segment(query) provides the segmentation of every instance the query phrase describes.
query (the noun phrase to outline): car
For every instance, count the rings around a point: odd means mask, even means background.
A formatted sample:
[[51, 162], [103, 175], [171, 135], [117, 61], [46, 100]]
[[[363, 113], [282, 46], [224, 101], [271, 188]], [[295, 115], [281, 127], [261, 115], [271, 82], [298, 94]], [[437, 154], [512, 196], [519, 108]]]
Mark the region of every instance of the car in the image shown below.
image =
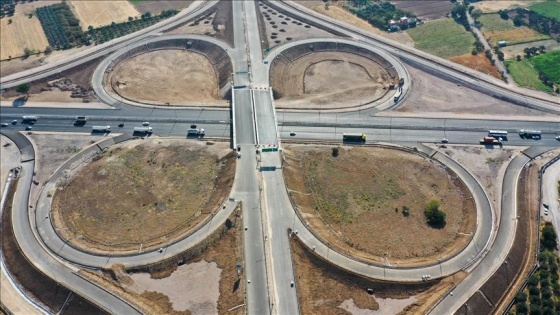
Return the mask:
[[548, 215], [548, 211], [546, 208], [544, 211], [544, 215]]
[[239, 144], [237, 147], [237, 151], [240, 152], [241, 151], [241, 147]]
[[16, 120], [12, 120], [11, 123], [13, 125], [15, 125], [19, 122]]
[[25, 130], [29, 130], [27, 131], [32, 130], [32, 126], [29, 126], [29, 125], [25, 127]]
[[121, 123], [117, 126], [120, 128], [124, 127], [124, 123]]
[[291, 131], [290, 134], [290, 136], [296, 136], [296, 132], [295, 131]]
[[441, 141], [441, 143], [448, 143], [449, 142], [447, 138], [442, 138]]
[[195, 124], [193, 124], [191, 125], [190, 126], [191, 129], [196, 129], [197, 127], [197, 125]]
[[541, 139], [541, 136], [540, 135], [534, 135], [531, 137], [533, 140], [537, 140]]
[[241, 157], [241, 153], [238, 152], [237, 154], [237, 158], [240, 159]]
[[7, 127], [8, 125], [8, 123], [2, 123], [0, 126], [3, 127]]
[[555, 139], [560, 141], [560, 136], [556, 136]]
[[142, 125], [145, 126], [149, 126], [150, 124], [150, 123], [146, 121], [147, 122], [143, 122]]

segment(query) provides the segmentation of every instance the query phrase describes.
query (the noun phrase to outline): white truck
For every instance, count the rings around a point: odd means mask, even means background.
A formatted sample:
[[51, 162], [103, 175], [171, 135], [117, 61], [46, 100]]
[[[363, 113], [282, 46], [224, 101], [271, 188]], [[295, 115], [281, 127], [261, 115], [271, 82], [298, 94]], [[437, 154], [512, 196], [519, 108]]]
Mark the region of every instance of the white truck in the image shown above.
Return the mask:
[[92, 126], [92, 132], [101, 132], [106, 133], [111, 131], [111, 126], [107, 126], [109, 125], [105, 126]]
[[151, 134], [153, 131], [152, 127], [134, 127], [133, 133], [138, 134]]
[[205, 130], [201, 128], [192, 128], [187, 130], [187, 136], [196, 136], [203, 137], [205, 134]]

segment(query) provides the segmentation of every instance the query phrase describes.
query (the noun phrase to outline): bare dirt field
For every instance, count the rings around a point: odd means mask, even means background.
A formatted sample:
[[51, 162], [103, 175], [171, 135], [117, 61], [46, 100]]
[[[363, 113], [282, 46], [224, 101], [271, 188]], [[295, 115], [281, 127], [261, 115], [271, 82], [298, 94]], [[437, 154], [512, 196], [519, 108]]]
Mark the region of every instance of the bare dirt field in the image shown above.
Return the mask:
[[361, 56], [343, 52], [319, 52], [309, 54], [295, 60], [285, 69], [275, 68], [271, 74], [276, 103], [279, 108], [298, 108], [311, 109], [351, 107], [371, 103], [385, 95], [390, 79], [389, 75], [383, 67], [374, 61]]
[[134, 1], [132, 2], [136, 10], [143, 14], [144, 13], [150, 12], [153, 14], [159, 14], [161, 11], [173, 9], [177, 10], [181, 10], [189, 6], [194, 2], [191, 0], [183, 0], [179, 1], [175, 0], [144, 0], [142, 1]]
[[[112, 291], [116, 292], [144, 310], [146, 314], [226, 314], [241, 315], [246, 313], [245, 307], [239, 307], [234, 310], [229, 310], [244, 303], [245, 284], [243, 271], [238, 275], [235, 265], [243, 263], [243, 235], [241, 218], [234, 214], [230, 218], [234, 226], [206, 240], [209, 243], [201, 245], [202, 252], [194, 255], [184, 253], [190, 257], [186, 259], [178, 257], [170, 259], [171, 265], [160, 270], [151, 272], [127, 272], [118, 267], [102, 274], [80, 271], [88, 277]], [[177, 261], [183, 261], [186, 265], [178, 266]]]
[[[302, 314], [351, 314], [355, 315], [408, 314], [425, 314], [431, 305], [454, 285], [464, 277], [462, 273], [437, 281], [406, 285], [376, 281], [357, 276], [330, 264], [319, 258], [301, 244], [296, 238], [292, 238], [290, 242], [299, 298]], [[373, 289], [373, 294], [369, 295], [366, 291], [367, 287]]]
[[463, 86], [459, 86], [454, 82], [408, 65], [407, 68], [413, 80], [412, 90], [401, 104], [397, 108], [386, 113], [396, 112], [411, 113], [430, 113], [431, 117], [437, 117], [441, 113], [472, 114], [488, 113], [488, 108], [492, 108], [492, 115], [511, 116], [540, 116], [547, 117], [546, 113], [530, 109], [497, 99], [485, 94], [476, 91]]
[[124, 98], [144, 103], [164, 105], [183, 105], [190, 102], [202, 103], [206, 102], [219, 103], [227, 107], [227, 102], [221, 100], [217, 75], [213, 66], [207, 58], [199, 53], [177, 49], [168, 49], [149, 52], [137, 55], [116, 65], [109, 75], [110, 84], [112, 89]]
[[[82, 50], [89, 48], [88, 46], [84, 46], [67, 50], [54, 51], [49, 55], [44, 55], [43, 53], [31, 56], [28, 58], [23, 59], [21, 58], [9, 60], [4, 60], [0, 62], [0, 76], [3, 77], [22, 71], [37, 67], [41, 65], [51, 63], [65, 58]], [[46, 46], [42, 48], [43, 50]]]
[[496, 67], [492, 65], [490, 61], [483, 54], [473, 55], [469, 53], [464, 55], [449, 58], [451, 61], [455, 62], [494, 77], [500, 79], [502, 78], [499, 72]]
[[451, 1], [447, 0], [417, 0], [413, 1], [405, 0], [391, 0], [390, 2], [394, 4], [398, 8], [404, 11], [408, 11], [414, 13], [419, 19], [424, 20], [431, 20], [443, 18], [450, 12], [454, 5]]
[[137, 17], [141, 15], [129, 1], [102, 1], [98, 0], [94, 1], [79, 1], [69, 1], [69, 4], [76, 17], [80, 22], [81, 27], [85, 32], [90, 25], [95, 28], [111, 24], [113, 22], [118, 23], [127, 21], [129, 17]]
[[[16, 9], [16, 13], [11, 17], [7, 17], [0, 19], [0, 60], [6, 60], [23, 56], [25, 48], [38, 51], [44, 51], [47, 46], [49, 45], [38, 18], [34, 15], [30, 18], [27, 14], [20, 13], [17, 4]], [[4, 71], [2, 68], [2, 76], [5, 76]]]
[[320, 38], [320, 37], [327, 38], [335, 37], [333, 34], [303, 22], [284, 15], [284, 14], [268, 6], [262, 2], [260, 2], [258, 7], [262, 18], [259, 24], [262, 33], [266, 33], [267, 46], [262, 48], [272, 48], [287, 42], [315, 37]]
[[[362, 258], [397, 265], [417, 265], [444, 258], [462, 249], [471, 238], [467, 234], [474, 231], [476, 219], [475, 205], [469, 200], [470, 192], [460, 180], [441, 165], [419, 156], [394, 149], [341, 147], [338, 157], [332, 156], [330, 147], [288, 146], [284, 152], [286, 157], [285, 174], [291, 197], [301, 215], [320, 236], [337, 248]], [[446, 212], [446, 225], [442, 228], [432, 228], [426, 222], [424, 211], [425, 203], [434, 199], [441, 201], [441, 209]]]
[[65, 236], [76, 246], [93, 251], [108, 253], [117, 251], [121, 252], [138, 251], [141, 245], [145, 250], [182, 236], [210, 215], [228, 195], [233, 181], [235, 169], [235, 156], [230, 150], [228, 144], [222, 143], [207, 145], [203, 142], [184, 140], [161, 140], [153, 139], [149, 141], [131, 141], [112, 147], [104, 154], [78, 171], [74, 171], [68, 181], [60, 186], [54, 196], [52, 204], [53, 222]]
[[474, 7], [480, 9], [484, 13], [490, 13], [497, 12], [500, 10], [506, 10], [513, 9], [519, 7], [527, 7], [532, 4], [545, 1], [545, 0], [498, 0], [500, 1], [492, 0], [486, 0], [484, 1], [480, 1], [471, 3]]

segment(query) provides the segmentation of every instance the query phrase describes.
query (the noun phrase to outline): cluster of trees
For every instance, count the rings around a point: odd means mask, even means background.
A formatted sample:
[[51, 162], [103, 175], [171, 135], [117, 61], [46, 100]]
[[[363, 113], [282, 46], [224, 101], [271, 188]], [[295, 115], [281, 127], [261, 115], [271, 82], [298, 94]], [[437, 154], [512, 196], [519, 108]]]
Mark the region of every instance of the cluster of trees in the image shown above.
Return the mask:
[[440, 204], [438, 200], [429, 200], [426, 205], [424, 213], [427, 221], [430, 226], [438, 228], [444, 227], [446, 222], [445, 223], [446, 216], [445, 212], [439, 209]]
[[553, 251], [556, 247], [556, 234], [552, 225], [548, 222], [543, 229], [541, 235], [541, 252], [538, 256], [539, 264], [539, 269], [527, 279], [527, 293], [523, 292], [519, 292], [515, 297], [516, 314], [525, 314], [554, 315], [560, 313], [560, 285], [558, 273], [559, 267], [558, 257]]
[[471, 28], [468, 21], [467, 14], [468, 7], [464, 4], [456, 4], [453, 8], [450, 13], [451, 17], [458, 23], [463, 25], [467, 31], [471, 31]]
[[154, 24], [161, 20], [172, 16], [180, 12], [176, 10], [163, 10], [160, 15], [152, 16], [150, 12], [144, 13], [139, 20], [129, 17], [128, 22], [117, 23], [113, 23], [109, 25], [94, 29], [93, 27], [89, 26], [87, 33], [88, 39], [97, 43], [100, 44], [115, 38], [129, 34]]
[[516, 15], [514, 19], [513, 18], [514, 25], [519, 26], [526, 25], [531, 28], [539, 32], [550, 36], [560, 40], [560, 19], [550, 18], [533, 11], [526, 11], [519, 7], [516, 11]]
[[[545, 51], [546, 47], [542, 45], [538, 47], [528, 47], [524, 49], [525, 58], [529, 58], [536, 55], [545, 53]], [[520, 58], [517, 59], [520, 60]]]
[[[405, 16], [411, 18], [416, 17], [413, 13], [397, 9], [394, 5], [389, 2], [375, 3], [370, 0], [349, 0], [353, 7], [347, 7], [348, 10], [360, 18], [368, 21], [372, 25], [381, 29], [387, 29], [390, 20], [397, 20], [401, 17]], [[414, 22], [413, 25], [408, 26], [415, 26]]]
[[14, 15], [16, 5], [19, 3], [33, 2], [35, 0], [0, 0], [0, 18], [6, 17], [6, 16], [10, 17]]
[[58, 49], [66, 49], [80, 45], [87, 39], [80, 26], [79, 20], [75, 17], [67, 3], [63, 2], [61, 3], [38, 8], [36, 12], [49, 43], [49, 45]]

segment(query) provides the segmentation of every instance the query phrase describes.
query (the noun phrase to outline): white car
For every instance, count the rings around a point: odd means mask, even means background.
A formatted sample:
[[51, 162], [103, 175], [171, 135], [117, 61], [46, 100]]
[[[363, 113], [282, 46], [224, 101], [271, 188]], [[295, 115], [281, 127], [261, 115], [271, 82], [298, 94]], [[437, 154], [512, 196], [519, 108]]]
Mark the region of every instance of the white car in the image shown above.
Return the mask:
[[441, 141], [441, 143], [447, 143], [450, 141], [446, 138], [442, 138]]
[[555, 138], [556, 140], [560, 140], [560, 136], [556, 136]]
[[2, 122], [1, 127], [7, 127], [8, 125], [8, 123], [3, 123]]

